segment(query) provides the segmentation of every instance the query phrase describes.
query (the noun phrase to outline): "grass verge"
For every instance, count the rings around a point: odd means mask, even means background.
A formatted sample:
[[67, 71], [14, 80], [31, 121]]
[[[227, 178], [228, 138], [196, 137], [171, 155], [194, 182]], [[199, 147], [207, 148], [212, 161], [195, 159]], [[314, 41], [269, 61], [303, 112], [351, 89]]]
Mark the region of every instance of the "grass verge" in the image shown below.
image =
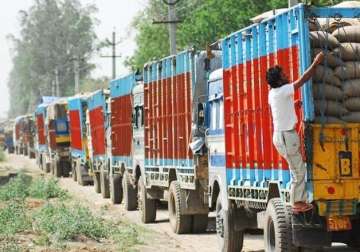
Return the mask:
[[[66, 251], [72, 242], [84, 242], [91, 241], [96, 244], [105, 244], [110, 245], [104, 250], [98, 251], [125, 251], [134, 250], [134, 246], [143, 243], [142, 238], [146, 232], [143, 228], [133, 224], [119, 223], [113, 223], [96, 216], [86, 207], [73, 200], [68, 193], [59, 187], [56, 179], [52, 178], [49, 179], [42, 177], [34, 179], [27, 175], [20, 173], [17, 177], [10, 180], [10, 182], [0, 188], [0, 251], [23, 251], [24, 246], [39, 246]], [[28, 244], [21, 243], [19, 237], [25, 233], [31, 233], [31, 239], [27, 242]]]

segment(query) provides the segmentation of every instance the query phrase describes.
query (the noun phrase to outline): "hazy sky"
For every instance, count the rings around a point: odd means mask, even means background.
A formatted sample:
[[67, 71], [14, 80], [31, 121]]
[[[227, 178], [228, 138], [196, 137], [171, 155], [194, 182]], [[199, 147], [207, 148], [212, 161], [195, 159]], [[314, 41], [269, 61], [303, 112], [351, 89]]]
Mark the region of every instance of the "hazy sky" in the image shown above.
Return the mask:
[[[95, 3], [99, 10], [96, 16], [101, 23], [95, 28], [99, 39], [111, 38], [114, 27], [117, 34], [118, 39], [125, 39], [119, 44], [117, 52], [124, 57], [117, 60], [117, 75], [127, 72], [122, 65], [122, 60], [127, 56], [131, 55], [135, 47], [134, 38], [134, 31], [129, 30], [129, 26], [136, 13], [144, 8], [147, 0], [79, 0], [84, 4]], [[19, 10], [27, 10], [32, 4], [34, 0], [12, 0], [5, 3], [0, 10], [0, 118], [5, 117], [9, 106], [9, 97], [6, 83], [12, 66], [11, 59], [11, 43], [6, 39], [7, 35], [11, 33], [17, 35], [19, 31]], [[106, 58], [94, 57], [93, 61], [97, 64], [97, 68], [92, 75], [96, 76], [111, 76], [111, 58]], [[109, 54], [112, 52], [105, 49], [101, 54]]]

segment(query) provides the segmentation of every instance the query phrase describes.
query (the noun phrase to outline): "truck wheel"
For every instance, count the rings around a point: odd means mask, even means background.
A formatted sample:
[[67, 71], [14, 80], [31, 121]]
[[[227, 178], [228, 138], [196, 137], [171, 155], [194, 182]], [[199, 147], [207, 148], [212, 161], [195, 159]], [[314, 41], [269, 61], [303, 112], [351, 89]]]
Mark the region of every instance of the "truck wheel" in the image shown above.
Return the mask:
[[76, 183], [77, 179], [76, 166], [74, 163], [72, 163], [71, 168], [71, 174], [73, 181], [75, 181]]
[[206, 214], [197, 214], [192, 216], [192, 232], [195, 233], [203, 233], [206, 231], [208, 224], [208, 215]]
[[152, 223], [155, 221], [156, 217], [156, 200], [152, 199], [149, 199], [147, 195], [147, 190], [143, 181], [142, 176], [140, 176], [138, 183], [138, 202], [139, 208], [141, 215], [141, 219], [143, 223]]
[[94, 177], [93, 175], [94, 179], [93, 177], [94, 181], [94, 188], [96, 193], [101, 193], [101, 186], [100, 177], [100, 173], [98, 172], [94, 172]]
[[54, 176], [58, 178], [60, 178], [62, 175], [62, 171], [63, 167], [62, 166], [62, 162], [58, 160], [54, 162], [53, 171]]
[[235, 218], [234, 209], [228, 209], [227, 211], [223, 209], [223, 205], [221, 199], [221, 194], [219, 194], [217, 199], [216, 206], [216, 227], [218, 242], [220, 246], [220, 251], [225, 252], [234, 252], [241, 251], [243, 247], [244, 231], [239, 230], [235, 230]]
[[77, 181], [79, 185], [84, 186], [86, 185], [86, 181], [84, 179], [85, 174], [87, 173], [86, 169], [84, 165], [79, 164], [79, 165], [76, 166], [77, 170], [76, 168]]
[[137, 192], [135, 187], [131, 184], [129, 174], [128, 172], [125, 172], [122, 180], [124, 195], [124, 201], [125, 209], [128, 211], [136, 210], [137, 208]]
[[181, 213], [182, 206], [184, 203], [181, 198], [181, 191], [180, 184], [176, 181], [172, 181], [170, 185], [169, 194], [168, 204], [168, 208], [170, 224], [174, 232], [178, 234], [189, 233], [191, 232], [192, 226], [192, 216], [190, 215], [185, 215]]
[[110, 179], [110, 198], [113, 204], [119, 204], [122, 202], [123, 198], [123, 189], [121, 184], [122, 178], [123, 177], [119, 174], [113, 174], [113, 175]]
[[100, 173], [100, 177], [101, 193], [103, 198], [109, 198], [110, 196], [109, 179], [109, 175], [108, 173], [101, 170]]
[[287, 208], [280, 198], [272, 198], [268, 203], [267, 209], [265, 215], [264, 238], [265, 250], [271, 252], [282, 252], [295, 251], [292, 243], [292, 230], [289, 212], [288, 212]]
[[352, 229], [350, 232], [349, 238], [349, 242], [347, 242], [347, 245], [351, 248], [355, 249], [356, 251], [360, 251], [360, 239], [359, 235], [360, 229], [360, 219], [357, 219], [352, 221]]

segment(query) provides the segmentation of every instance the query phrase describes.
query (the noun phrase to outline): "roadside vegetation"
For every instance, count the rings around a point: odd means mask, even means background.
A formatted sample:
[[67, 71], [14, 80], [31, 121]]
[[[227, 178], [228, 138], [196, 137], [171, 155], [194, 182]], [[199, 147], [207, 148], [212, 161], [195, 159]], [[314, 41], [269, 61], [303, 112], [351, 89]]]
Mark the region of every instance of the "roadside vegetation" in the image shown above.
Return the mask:
[[50, 248], [55, 251], [64, 251], [74, 249], [74, 245], [77, 241], [83, 245], [89, 243], [96, 248], [96, 251], [123, 251], [136, 250], [135, 246], [143, 243], [142, 238], [147, 233], [144, 229], [133, 224], [121, 223], [113, 223], [96, 216], [86, 207], [73, 200], [69, 194], [58, 186], [56, 179], [52, 178], [48, 179], [43, 177], [33, 178], [20, 172], [18, 176], [12, 179], [5, 185], [0, 188], [0, 251], [21, 251], [38, 248]]
[[0, 150], [0, 162], [2, 162], [6, 161], [6, 156], [4, 151], [1, 147]]

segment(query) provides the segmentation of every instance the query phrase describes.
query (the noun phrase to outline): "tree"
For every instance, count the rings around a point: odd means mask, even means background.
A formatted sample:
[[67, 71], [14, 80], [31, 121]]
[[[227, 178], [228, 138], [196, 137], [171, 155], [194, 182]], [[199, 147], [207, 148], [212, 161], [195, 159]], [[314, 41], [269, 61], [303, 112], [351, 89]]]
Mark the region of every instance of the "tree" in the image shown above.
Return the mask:
[[[286, 8], [288, 4], [288, 0], [270, 0], [266, 1], [262, 0], [221, 0], [180, 0], [176, 6], [178, 18], [184, 21], [178, 25], [177, 34], [177, 46], [179, 50], [193, 47], [203, 49], [209, 44], [213, 43], [231, 33], [245, 27], [250, 24], [250, 18], [269, 10], [280, 8]], [[148, 6], [135, 18], [132, 25], [136, 32], [136, 41], [137, 47], [133, 56], [128, 59], [126, 63], [133, 68], [142, 68], [145, 63], [155, 58], [160, 58], [169, 54], [168, 35], [167, 25], [156, 25], [152, 24], [153, 20], [167, 19], [167, 7], [162, 0], [149, 0]], [[320, 6], [336, 4], [341, 0], [313, 0], [313, 4]]]
[[41, 96], [53, 94], [54, 80], [55, 82], [57, 72], [60, 90], [59, 96], [63, 96], [73, 94], [74, 79], [73, 66], [74, 57], [82, 59], [79, 68], [83, 69], [81, 73], [81, 78], [86, 78], [93, 67], [88, 62], [96, 46], [96, 36], [94, 31], [94, 27], [97, 21], [93, 16], [96, 11], [95, 5], [82, 6], [78, 0], [36, 0], [31, 8], [27, 11], [21, 11], [21, 34], [19, 38], [11, 35], [9, 36], [14, 45], [13, 68], [11, 72], [8, 84], [11, 96], [9, 114], [13, 116], [24, 113], [33, 111]]

